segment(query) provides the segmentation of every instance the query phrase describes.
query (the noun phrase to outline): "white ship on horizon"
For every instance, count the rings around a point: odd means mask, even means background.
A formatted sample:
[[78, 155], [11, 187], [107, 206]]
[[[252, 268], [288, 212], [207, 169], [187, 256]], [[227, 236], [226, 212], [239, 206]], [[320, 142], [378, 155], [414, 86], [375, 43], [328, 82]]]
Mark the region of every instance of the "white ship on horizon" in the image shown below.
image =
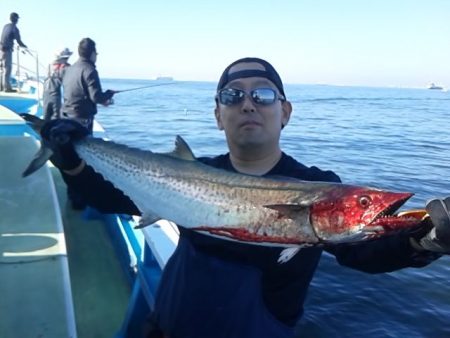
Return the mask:
[[434, 83], [430, 83], [427, 88], [429, 89], [438, 90], [443, 90], [443, 87], [439, 86]]
[[174, 81], [174, 78], [170, 76], [159, 76], [154, 80], [159, 81]]

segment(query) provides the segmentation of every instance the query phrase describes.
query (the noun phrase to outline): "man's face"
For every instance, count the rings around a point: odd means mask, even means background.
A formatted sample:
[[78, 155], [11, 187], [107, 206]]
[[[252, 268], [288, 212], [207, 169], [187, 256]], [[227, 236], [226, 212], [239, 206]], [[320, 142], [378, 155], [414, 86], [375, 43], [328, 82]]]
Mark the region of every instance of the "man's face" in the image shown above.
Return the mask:
[[[268, 79], [261, 77], [251, 77], [247, 78], [242, 78], [231, 81], [224, 87], [242, 90], [246, 93], [245, 97], [239, 103], [231, 105], [225, 105], [218, 102], [215, 112], [218, 128], [225, 131], [226, 136], [229, 146], [235, 146], [243, 148], [263, 146], [273, 146], [278, 144], [280, 136], [281, 128], [288, 123], [292, 108], [288, 101], [283, 101], [278, 99], [280, 93], [276, 86]], [[251, 97], [250, 92], [260, 88], [271, 88], [276, 92], [277, 98], [272, 104], [264, 105], [256, 103]], [[244, 70], [254, 70], [252, 69], [264, 70], [263, 66], [257, 63], [241, 63], [232, 67], [229, 73]]]
[[95, 64], [97, 60], [97, 58], [98, 52], [97, 54], [96, 50], [95, 50], [91, 53], [90, 60]]

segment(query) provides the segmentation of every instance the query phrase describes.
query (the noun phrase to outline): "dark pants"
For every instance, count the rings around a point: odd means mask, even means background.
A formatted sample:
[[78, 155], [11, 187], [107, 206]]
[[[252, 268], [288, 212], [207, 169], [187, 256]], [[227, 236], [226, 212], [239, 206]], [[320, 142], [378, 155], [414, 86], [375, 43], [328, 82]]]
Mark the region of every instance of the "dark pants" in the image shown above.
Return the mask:
[[[195, 248], [189, 239], [181, 235], [176, 250], [169, 260], [163, 272], [156, 297], [154, 313], [151, 318], [167, 336], [174, 338], [241, 338], [266, 337], [287, 338], [293, 336], [293, 329], [278, 321], [268, 309], [263, 298], [262, 272], [257, 267], [236, 261], [227, 261], [201, 251]], [[158, 330], [153, 330], [151, 334], [158, 334]]]
[[60, 118], [60, 109], [61, 105], [60, 103], [56, 101], [46, 100], [44, 98], [43, 109], [44, 115], [44, 119], [45, 121], [49, 121], [53, 119], [57, 119]]
[[0, 66], [2, 69], [2, 77], [1, 82], [2, 86], [2, 90], [9, 90], [13, 89], [11, 87], [10, 80], [12, 69], [12, 51], [0, 51]]

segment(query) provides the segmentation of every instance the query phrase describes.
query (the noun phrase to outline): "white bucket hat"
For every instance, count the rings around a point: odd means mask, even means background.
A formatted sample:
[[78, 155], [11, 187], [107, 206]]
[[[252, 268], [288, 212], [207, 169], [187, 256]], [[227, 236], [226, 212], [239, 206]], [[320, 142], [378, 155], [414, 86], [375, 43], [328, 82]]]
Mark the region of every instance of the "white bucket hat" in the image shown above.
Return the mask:
[[65, 59], [67, 59], [74, 53], [71, 51], [66, 47], [65, 48], [57, 50], [55, 53], [55, 60], [58, 61]]

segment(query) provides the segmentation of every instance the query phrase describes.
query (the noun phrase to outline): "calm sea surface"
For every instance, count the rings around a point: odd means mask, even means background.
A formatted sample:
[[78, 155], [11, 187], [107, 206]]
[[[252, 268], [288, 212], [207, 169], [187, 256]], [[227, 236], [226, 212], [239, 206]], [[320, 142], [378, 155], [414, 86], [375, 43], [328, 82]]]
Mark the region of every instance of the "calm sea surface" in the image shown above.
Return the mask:
[[[450, 196], [450, 92], [416, 89], [345, 87], [318, 85], [286, 85], [285, 91], [294, 108], [290, 123], [283, 132], [282, 145], [284, 150], [304, 164], [334, 170], [345, 183], [377, 186], [382, 188], [414, 192], [415, 196], [406, 204], [405, 208], [423, 207], [426, 200], [435, 196]], [[304, 317], [299, 324], [299, 337], [450, 337], [450, 257], [445, 257], [423, 269], [407, 269], [392, 273], [370, 275], [339, 266], [331, 255], [324, 254], [310, 288]], [[213, 116], [215, 84], [204, 82], [179, 82], [173, 85], [156, 87], [116, 94], [114, 106], [100, 108], [97, 118], [106, 129], [108, 137], [119, 142], [155, 151], [171, 151], [176, 134], [181, 135], [190, 145], [197, 157], [227, 152], [223, 133], [217, 130]], [[104, 89], [125, 89], [156, 84], [156, 81], [125, 80], [103, 80]]]

